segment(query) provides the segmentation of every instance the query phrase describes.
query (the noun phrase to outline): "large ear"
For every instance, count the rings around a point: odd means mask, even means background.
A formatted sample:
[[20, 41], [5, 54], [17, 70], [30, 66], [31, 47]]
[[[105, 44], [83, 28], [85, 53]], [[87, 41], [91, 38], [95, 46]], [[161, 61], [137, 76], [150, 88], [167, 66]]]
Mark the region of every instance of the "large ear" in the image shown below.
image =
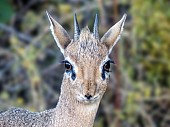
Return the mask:
[[46, 11], [48, 18], [50, 22], [50, 28], [53, 36], [57, 44], [60, 49], [61, 52], [64, 53], [64, 49], [68, 46], [71, 41], [71, 40], [66, 30], [56, 21], [50, 16], [52, 15], [49, 15], [47, 11]]
[[120, 38], [120, 36], [123, 30], [124, 23], [126, 19], [126, 15], [127, 16], [125, 13], [119, 22], [118, 22], [107, 31], [101, 39], [101, 42], [104, 43], [105, 43], [105, 44], [108, 48], [109, 49], [109, 53], [110, 53], [112, 49], [118, 41]]

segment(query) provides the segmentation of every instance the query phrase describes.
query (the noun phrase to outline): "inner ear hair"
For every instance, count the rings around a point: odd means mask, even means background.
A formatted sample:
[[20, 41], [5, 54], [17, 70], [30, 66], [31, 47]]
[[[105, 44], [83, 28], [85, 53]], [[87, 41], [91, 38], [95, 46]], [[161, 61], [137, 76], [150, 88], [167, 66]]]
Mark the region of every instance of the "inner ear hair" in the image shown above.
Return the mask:
[[118, 22], [113, 26], [105, 33], [101, 39], [101, 42], [104, 43], [109, 50], [110, 53], [112, 49], [116, 44], [120, 38], [120, 36], [123, 30], [123, 28], [126, 18], [127, 15], [125, 13], [119, 22]]
[[56, 42], [58, 47], [59, 47], [61, 52], [64, 54], [64, 51], [67, 46], [68, 46], [71, 41], [71, 40], [67, 32], [54, 18], [46, 11], [48, 18], [50, 22], [50, 26], [51, 24], [50, 28], [53, 36]]

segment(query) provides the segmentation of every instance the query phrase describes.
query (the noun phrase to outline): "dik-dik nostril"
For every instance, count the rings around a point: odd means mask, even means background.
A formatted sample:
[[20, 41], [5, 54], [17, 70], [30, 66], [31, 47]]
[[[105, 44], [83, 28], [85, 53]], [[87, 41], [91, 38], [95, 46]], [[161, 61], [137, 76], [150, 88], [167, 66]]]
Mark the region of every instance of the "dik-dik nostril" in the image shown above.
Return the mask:
[[86, 98], [89, 99], [93, 96], [90, 95], [89, 94], [85, 95]]

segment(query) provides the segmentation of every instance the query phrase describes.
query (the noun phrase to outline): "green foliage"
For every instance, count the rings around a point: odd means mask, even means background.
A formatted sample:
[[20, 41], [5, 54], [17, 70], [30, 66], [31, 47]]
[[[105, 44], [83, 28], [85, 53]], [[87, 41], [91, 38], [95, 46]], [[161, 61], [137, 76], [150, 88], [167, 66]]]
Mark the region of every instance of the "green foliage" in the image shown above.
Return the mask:
[[10, 0], [0, 0], [0, 10], [1, 8], [0, 13], [0, 22], [9, 22], [11, 18], [14, 13], [13, 14], [13, 9], [12, 4], [8, 1]]
[[[170, 90], [170, 77], [169, 79], [170, 71], [170, 52], [169, 54], [170, 40], [169, 36], [170, 30], [170, 15], [169, 17], [170, 9], [170, 2], [167, 0], [156, 0], [158, 1], [150, 0], [145, 1], [139, 0], [130, 0], [130, 13], [132, 17], [132, 27], [131, 38], [129, 38], [130, 42], [124, 42], [129, 44], [130, 49], [124, 46], [126, 45], [122, 43], [120, 52], [122, 56], [120, 56], [122, 66], [121, 70], [123, 77], [123, 82], [124, 86], [122, 94], [123, 96], [125, 93], [123, 104], [123, 108], [120, 113], [120, 120], [125, 121], [131, 126], [139, 126], [140, 123], [143, 126], [152, 126], [152, 122], [159, 127], [161, 127], [164, 118], [157, 123], [156, 117], [160, 117], [160, 113], [155, 116], [155, 112], [159, 112], [161, 108], [160, 103], [164, 96], [169, 96]], [[164, 101], [169, 103], [169, 100], [165, 98]], [[168, 112], [168, 109], [165, 108], [167, 106], [166, 103], [164, 108]], [[166, 117], [166, 113], [162, 115]], [[153, 104], [156, 107], [152, 107]], [[122, 50], [124, 53], [123, 55]]]
[[138, 0], [132, 0], [131, 2], [132, 6], [131, 10], [133, 19], [133, 33], [136, 39], [137, 47], [137, 56], [135, 57], [139, 57], [141, 58], [138, 62], [142, 63], [143, 67], [145, 71], [144, 73], [145, 81], [149, 82], [153, 84], [156, 82], [161, 85], [170, 87], [170, 81], [168, 77], [169, 77], [170, 73], [170, 56], [169, 52], [170, 42], [169, 36], [170, 30], [170, 7], [169, 9], [170, 4], [168, 0], [163, 0], [165, 1], [159, 0], [155, 1], [151, 0], [144, 1]]

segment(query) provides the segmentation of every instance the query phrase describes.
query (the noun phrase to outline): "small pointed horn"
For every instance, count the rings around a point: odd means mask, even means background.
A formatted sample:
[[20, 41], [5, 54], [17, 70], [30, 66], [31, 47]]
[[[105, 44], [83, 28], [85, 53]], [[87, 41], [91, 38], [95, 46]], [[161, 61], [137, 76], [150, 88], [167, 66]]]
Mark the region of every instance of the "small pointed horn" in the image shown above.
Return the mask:
[[95, 38], [98, 39], [99, 39], [98, 26], [98, 15], [96, 14], [94, 23], [93, 32]]
[[76, 13], [75, 12], [74, 19], [74, 41], [78, 40], [79, 38], [80, 32], [79, 25], [77, 19]]

